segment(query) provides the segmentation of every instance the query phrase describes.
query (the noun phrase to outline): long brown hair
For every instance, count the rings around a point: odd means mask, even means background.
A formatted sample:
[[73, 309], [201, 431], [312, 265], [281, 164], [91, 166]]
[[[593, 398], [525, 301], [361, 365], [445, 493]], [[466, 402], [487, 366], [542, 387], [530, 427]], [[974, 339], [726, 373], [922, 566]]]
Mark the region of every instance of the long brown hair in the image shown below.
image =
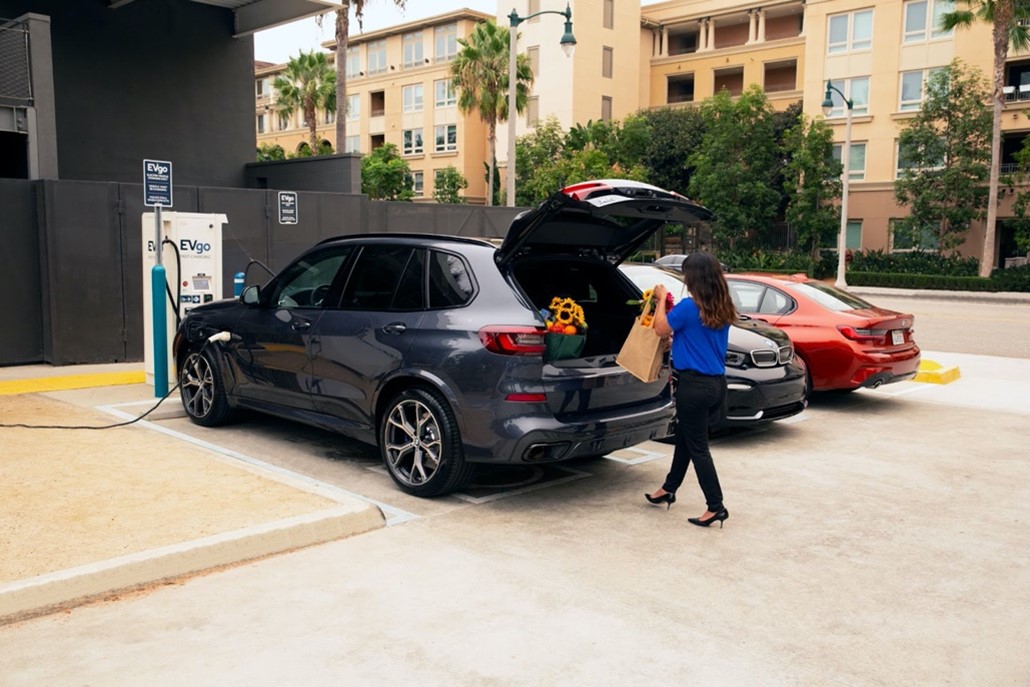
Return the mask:
[[718, 329], [736, 321], [737, 313], [729, 292], [728, 286], [720, 263], [711, 253], [695, 252], [688, 255], [682, 265], [685, 283], [689, 292], [699, 309], [702, 323], [709, 328]]

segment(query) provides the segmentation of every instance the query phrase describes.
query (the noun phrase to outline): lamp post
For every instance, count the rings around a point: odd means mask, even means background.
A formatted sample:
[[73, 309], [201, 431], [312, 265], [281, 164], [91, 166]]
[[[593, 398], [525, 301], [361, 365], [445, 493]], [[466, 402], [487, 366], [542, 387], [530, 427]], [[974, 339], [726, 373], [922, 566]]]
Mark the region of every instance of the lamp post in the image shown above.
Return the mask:
[[843, 168], [842, 183], [841, 218], [838, 242], [838, 259], [837, 278], [835, 284], [838, 288], [846, 289], [847, 285], [845, 276], [846, 268], [846, 262], [845, 258], [847, 237], [849, 182], [850, 171], [849, 166], [853, 101], [847, 98], [844, 93], [828, 80], [826, 86], [826, 90], [822, 106], [824, 114], [828, 115], [833, 106], [832, 97], [832, 91], [837, 92], [843, 99], [846, 109], [845, 137], [842, 149], [841, 160]]
[[[515, 142], [516, 136], [517, 72], [516, 68], [517, 52], [517, 27], [524, 21], [543, 14], [557, 14], [565, 17], [565, 30], [559, 42], [566, 57], [572, 57], [577, 42], [572, 32], [572, 14], [568, 3], [565, 11], [547, 10], [537, 12], [521, 18], [514, 9], [510, 12], [509, 53], [508, 78], [509, 82], [508, 93], [508, 164], [506, 191], [506, 205], [512, 208], [515, 204], [516, 148]], [[493, 193], [493, 189], [489, 189], [488, 193]]]

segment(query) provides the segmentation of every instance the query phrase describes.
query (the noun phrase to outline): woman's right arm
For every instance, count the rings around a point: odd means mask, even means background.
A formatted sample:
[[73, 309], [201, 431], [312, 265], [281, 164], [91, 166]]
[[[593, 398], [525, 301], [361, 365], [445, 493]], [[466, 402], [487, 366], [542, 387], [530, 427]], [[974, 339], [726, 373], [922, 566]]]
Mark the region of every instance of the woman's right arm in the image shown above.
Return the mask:
[[671, 336], [673, 331], [667, 320], [666, 307], [666, 298], [667, 290], [663, 285], [659, 284], [654, 287], [652, 292], [654, 297], [657, 302], [653, 325], [654, 330], [660, 337], [665, 338]]

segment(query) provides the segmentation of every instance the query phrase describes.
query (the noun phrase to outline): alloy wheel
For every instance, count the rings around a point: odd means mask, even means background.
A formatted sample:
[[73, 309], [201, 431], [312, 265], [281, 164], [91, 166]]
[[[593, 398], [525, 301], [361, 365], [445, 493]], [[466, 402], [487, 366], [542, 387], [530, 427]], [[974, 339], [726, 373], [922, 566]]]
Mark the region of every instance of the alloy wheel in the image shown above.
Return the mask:
[[199, 353], [194, 352], [190, 354], [183, 366], [180, 376], [180, 392], [184, 407], [191, 416], [197, 418], [204, 418], [210, 414], [216, 392], [213, 368], [207, 358]]
[[427, 483], [437, 472], [441, 465], [441, 458], [444, 448], [439, 420], [431, 409], [420, 400], [404, 399], [393, 407], [387, 419], [384, 433], [386, 458], [392, 473], [402, 482], [413, 487]]

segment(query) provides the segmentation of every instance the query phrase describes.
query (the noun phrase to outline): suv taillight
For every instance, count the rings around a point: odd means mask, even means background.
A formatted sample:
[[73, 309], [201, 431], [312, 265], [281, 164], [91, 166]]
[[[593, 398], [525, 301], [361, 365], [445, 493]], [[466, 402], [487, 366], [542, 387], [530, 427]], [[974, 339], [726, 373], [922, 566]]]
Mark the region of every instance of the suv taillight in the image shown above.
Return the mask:
[[486, 349], [492, 352], [504, 355], [519, 355], [523, 356], [542, 355], [545, 350], [544, 338], [545, 330], [541, 328], [512, 326], [487, 326], [478, 332], [481, 341]]

